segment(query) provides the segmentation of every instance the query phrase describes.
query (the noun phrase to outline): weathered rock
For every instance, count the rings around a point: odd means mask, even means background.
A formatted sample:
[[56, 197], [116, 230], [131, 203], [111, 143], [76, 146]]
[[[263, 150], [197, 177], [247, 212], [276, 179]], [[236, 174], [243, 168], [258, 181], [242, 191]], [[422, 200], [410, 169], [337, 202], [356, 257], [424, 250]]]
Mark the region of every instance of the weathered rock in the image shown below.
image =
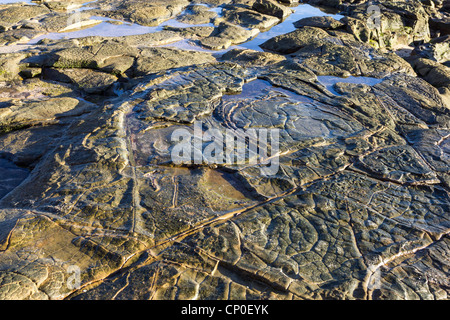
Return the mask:
[[440, 63], [445, 63], [450, 61], [450, 36], [446, 36], [442, 37], [433, 39], [428, 43], [423, 44], [415, 48], [414, 53], [418, 54], [420, 57], [436, 61]]
[[210, 11], [206, 7], [199, 5], [197, 5], [190, 8], [190, 12], [180, 16], [176, 18], [180, 22], [188, 24], [196, 24], [194, 25], [202, 24], [206, 24], [210, 23], [218, 16], [217, 13]]
[[129, 21], [143, 25], [150, 26], [154, 26], [158, 25], [164, 21], [173, 18], [183, 10], [189, 3], [187, 0], [176, 0], [168, 2], [164, 0], [157, 0], [150, 3], [146, 1], [137, 0], [135, 1], [123, 1], [113, 10], [100, 10], [96, 13], [106, 16], [113, 19]]
[[[277, 36], [262, 45], [272, 52], [247, 50], [252, 44], [220, 54], [158, 46], [181, 40], [176, 46], [193, 48], [202, 43], [216, 49], [247, 41], [266, 27], [279, 22], [279, 5], [273, 1], [242, 0], [148, 1], [99, 0], [83, 13], [151, 25], [183, 16], [189, 21], [210, 23], [212, 6], [222, 17], [214, 17], [215, 26], [182, 28], [168, 25], [140, 35], [41, 40], [37, 45], [2, 48], [2, 52], [20, 49], [24, 52], [0, 55], [0, 70], [8, 70], [7, 82], [0, 82], [0, 299], [415, 299], [448, 299], [450, 292], [448, 279], [450, 187], [450, 119], [446, 93], [445, 38], [427, 41], [427, 20], [445, 17], [446, 4], [439, 1], [381, 1], [383, 34], [371, 26], [367, 15], [368, 1], [316, 0], [304, 2], [332, 6], [349, 17], [339, 23], [328, 18], [308, 18], [292, 33]], [[67, 2], [48, 3], [51, 12], [15, 21], [10, 30], [0, 33], [0, 43], [14, 43], [65, 25]], [[208, 134], [231, 132], [244, 140], [231, 146], [234, 153], [249, 149], [253, 131], [260, 137], [280, 137], [259, 144], [259, 150], [270, 144], [266, 155], [250, 151], [244, 164], [221, 153], [220, 137], [208, 140]], [[190, 152], [201, 159], [179, 163], [172, 154], [179, 146], [176, 137], [201, 133], [206, 140], [195, 144]], [[417, 48], [409, 63], [384, 47], [424, 40], [425, 48]], [[31, 6], [1, 4], [1, 9]], [[116, 26], [141, 31], [141, 26]], [[439, 34], [431, 22], [431, 36]]]
[[172, 31], [178, 33], [183, 37], [190, 39], [194, 39], [205, 38], [211, 36], [216, 32], [216, 28], [211, 26], [203, 26], [187, 27], [183, 28], [166, 26], [163, 28], [168, 31]]
[[386, 180], [404, 184], [437, 184], [440, 182], [436, 175], [426, 162], [422, 160], [412, 147], [406, 146], [402, 146], [398, 147], [392, 147], [380, 150], [363, 157], [355, 164], [356, 168], [364, 170], [369, 172], [375, 176]]
[[268, 29], [280, 22], [280, 19], [269, 15], [259, 13], [255, 11], [237, 7], [227, 7], [223, 12], [222, 17], [216, 19], [216, 23], [224, 21], [237, 25], [244, 27], [251, 28], [255, 28], [263, 31]]
[[[382, 90], [392, 98], [400, 107], [405, 109], [418, 118], [429, 124], [437, 127], [448, 128], [450, 117], [448, 114], [449, 107], [445, 105], [443, 99], [438, 90], [432, 87], [422, 79], [399, 74], [377, 85], [376, 87]], [[420, 92], [420, 97], [416, 97], [418, 92]]]
[[255, 37], [259, 33], [259, 29], [249, 29], [227, 23], [221, 22], [211, 36], [203, 38], [199, 40], [200, 45], [208, 49], [215, 50], [220, 50], [229, 48], [232, 45], [243, 43]]
[[117, 77], [111, 74], [106, 73], [93, 70], [89, 69], [78, 68], [76, 69], [46, 69], [44, 73], [44, 78], [54, 80], [61, 82], [66, 82], [74, 84], [84, 91], [88, 93], [103, 93], [113, 85], [117, 81]]
[[164, 45], [172, 43], [183, 40], [184, 38], [179, 32], [175, 32], [170, 30], [164, 30], [157, 32], [138, 35], [124, 36], [119, 38], [120, 40], [125, 41], [128, 45], [132, 46], [141, 47], [155, 46]]
[[23, 20], [29, 19], [41, 16], [50, 13], [50, 10], [46, 7], [42, 5], [13, 5], [5, 8], [0, 9], [0, 31], [5, 31], [9, 29], [16, 24]]
[[44, 33], [44, 32], [32, 29], [20, 28], [18, 29], [14, 29], [10, 30], [0, 33], [0, 45], [5, 46], [27, 43], [28, 42], [32, 39]]
[[[139, 118], [144, 119], [162, 119], [179, 122], [192, 122], [197, 119], [209, 114], [213, 111], [215, 105], [226, 92], [236, 92], [240, 91], [243, 84], [242, 69], [236, 65], [228, 64], [218, 64], [220, 65], [202, 66], [183, 72], [178, 76], [173, 76], [150, 89], [146, 95], [143, 102], [137, 105], [136, 110], [139, 114]], [[226, 71], [228, 67], [230, 70]]]
[[304, 65], [315, 72], [318, 75], [331, 75], [345, 77], [352, 75], [355, 76], [366, 76], [380, 78], [390, 74], [399, 72], [413, 75], [414, 72], [408, 63], [394, 54], [380, 52], [375, 50], [371, 47], [351, 40], [343, 40], [336, 38], [327, 37], [322, 39], [313, 41], [293, 54], [294, 60], [299, 60]]
[[11, 54], [0, 54], [0, 81], [9, 81], [20, 78], [19, 74], [24, 65], [20, 63], [27, 55], [20, 53], [13, 53]]
[[221, 59], [237, 63], [244, 66], [249, 67], [261, 66], [265, 66], [269, 64], [274, 64], [285, 60], [284, 56], [266, 52], [262, 52], [251, 50], [232, 49], [220, 57]]
[[345, 24], [339, 21], [338, 21], [331, 17], [325, 16], [320, 16], [316, 17], [312, 17], [304, 18], [300, 20], [295, 22], [294, 25], [297, 28], [305, 27], [306, 26], [319, 28], [328, 29], [335, 29], [343, 27]]
[[19, 101], [15, 100], [3, 102], [6, 103], [6, 107], [1, 108], [0, 121], [0, 127], [2, 132], [7, 132], [19, 128], [54, 122], [58, 118], [82, 114], [88, 109], [88, 105], [74, 98], [51, 98], [51, 99], [40, 101]]
[[[116, 42], [106, 41], [87, 46], [74, 47], [55, 52], [52, 66], [58, 68], [78, 68], [109, 69], [113, 68], [118, 69], [123, 72], [130, 67], [138, 53], [137, 50], [124, 44]], [[119, 59], [123, 59], [126, 61], [119, 61]]]
[[159, 72], [165, 70], [201, 64], [214, 62], [215, 58], [211, 56], [211, 54], [199, 52], [188, 51], [172, 48], [148, 48], [142, 50], [138, 59], [137, 59], [135, 71], [134, 71], [136, 75], [142, 75]]
[[233, 43], [230, 39], [215, 36], [211, 36], [206, 38], [200, 39], [199, 44], [203, 47], [207, 49], [214, 50], [220, 50], [229, 48]]
[[24, 28], [32, 29], [37, 31], [54, 32], [68, 32], [90, 27], [94, 26], [102, 22], [101, 20], [97, 19], [91, 19], [91, 13], [82, 11], [78, 14], [74, 15], [73, 13], [55, 13], [49, 14], [40, 19], [37, 19], [32, 22], [24, 23]]
[[284, 54], [292, 53], [297, 51], [302, 48], [308, 45], [313, 41], [322, 39], [329, 36], [328, 33], [323, 30], [318, 28], [308, 27], [304, 27], [296, 30], [290, 33], [278, 36], [275, 37], [265, 42], [261, 46], [262, 48], [268, 50]]
[[436, 18], [432, 18], [430, 21], [430, 27], [431, 27], [439, 32], [440, 35], [449, 35], [450, 33], [450, 17], [446, 16], [447, 17]]
[[443, 65], [437, 62], [427, 59], [420, 58], [418, 59], [411, 60], [411, 64], [419, 76], [438, 89], [442, 94], [450, 96], [450, 68]]
[[424, 129], [420, 129], [409, 132], [407, 136], [408, 141], [415, 146], [415, 148], [433, 169], [444, 184], [450, 187], [450, 176], [449, 172], [450, 166], [450, 160], [448, 156], [448, 151], [450, 140], [449, 130]]
[[428, 25], [429, 16], [423, 6], [420, 2], [385, 1], [377, 6], [380, 13], [379, 17], [375, 16], [374, 12], [370, 10], [371, 3], [366, 3], [351, 7], [350, 12], [350, 17], [346, 17], [342, 20], [347, 26], [348, 30], [354, 34], [356, 38], [363, 42], [370, 43], [375, 46], [380, 47], [389, 47], [394, 48], [400, 45], [408, 45], [416, 41], [428, 41], [430, 37], [429, 23]]
[[280, 19], [283, 19], [290, 15], [293, 11], [290, 9], [272, 0], [256, 0], [253, 4], [252, 9], [261, 13], [276, 17]]

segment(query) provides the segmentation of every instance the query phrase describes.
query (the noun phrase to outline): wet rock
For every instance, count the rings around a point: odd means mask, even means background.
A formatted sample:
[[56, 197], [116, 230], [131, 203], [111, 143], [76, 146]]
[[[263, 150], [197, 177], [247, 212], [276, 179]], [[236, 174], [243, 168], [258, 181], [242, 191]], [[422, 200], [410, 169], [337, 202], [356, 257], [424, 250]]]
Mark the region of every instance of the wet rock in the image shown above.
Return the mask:
[[216, 28], [211, 26], [207, 26], [183, 27], [185, 28], [175, 27], [166, 26], [165, 25], [164, 30], [171, 31], [175, 32], [179, 34], [184, 38], [197, 40], [211, 36], [215, 33], [216, 33]]
[[[134, 60], [133, 58], [137, 56], [138, 52], [137, 50], [124, 44], [112, 41], [106, 41], [86, 46], [79, 46], [58, 51], [54, 53], [53, 63], [52, 66], [58, 68], [91, 68], [95, 69], [112, 68], [122, 72], [126, 71], [127, 67], [129, 68]], [[120, 59], [126, 60], [121, 62]]]
[[255, 11], [237, 7], [226, 7], [226, 10], [223, 11], [222, 17], [216, 19], [216, 23], [224, 21], [237, 25], [248, 28], [255, 28], [263, 31], [268, 29], [280, 22], [280, 19], [269, 15], [259, 13]]
[[0, 179], [1, 183], [0, 190], [0, 198], [2, 198], [8, 193], [12, 190], [16, 188], [24, 180], [25, 180], [29, 173], [29, 171], [23, 168], [20, 168], [10, 161], [0, 158]]
[[[162, 119], [179, 122], [192, 122], [197, 119], [209, 114], [213, 111], [215, 105], [226, 92], [236, 92], [240, 91], [243, 84], [242, 73], [242, 69], [236, 65], [232, 65], [224, 63], [210, 67], [206, 66], [195, 67], [176, 76], [173, 76], [167, 80], [149, 89], [143, 102], [136, 106], [136, 110], [139, 114], [139, 118], [144, 119]], [[224, 71], [230, 67], [230, 72]]]
[[296, 30], [290, 33], [278, 36], [275, 37], [265, 42], [261, 46], [262, 48], [268, 50], [284, 54], [292, 53], [297, 51], [302, 48], [308, 45], [313, 41], [322, 39], [328, 36], [328, 33], [323, 30], [318, 28], [308, 27], [304, 27]]
[[89, 107], [88, 105], [74, 98], [53, 98], [41, 101], [18, 101], [16, 100], [6, 101], [6, 106], [1, 109], [0, 121], [1, 131], [6, 132], [24, 127], [54, 122], [59, 118], [64, 117], [78, 115], [84, 113]]
[[404, 73], [414, 75], [414, 72], [411, 67], [406, 61], [394, 54], [377, 51], [368, 45], [364, 45], [355, 41], [336, 38], [331, 38], [327, 37], [310, 43], [294, 53], [291, 57], [295, 60], [301, 61], [301, 64], [312, 70], [318, 75], [332, 75], [341, 77], [354, 76], [365, 76], [381, 78], [392, 73]]
[[44, 6], [40, 5], [12, 5], [14, 6], [9, 6], [5, 8], [0, 9], [0, 31], [5, 31], [9, 29], [13, 26], [21, 21], [41, 16], [46, 14], [50, 12], [50, 10]]
[[11, 54], [0, 54], [0, 81], [9, 81], [20, 78], [19, 74], [21, 70], [26, 66], [20, 63], [26, 56], [25, 54], [17, 53], [13, 53]]
[[428, 43], [418, 46], [414, 49], [414, 53], [420, 56], [420, 57], [443, 63], [450, 61], [450, 36], [446, 36], [442, 37], [433, 39]]
[[437, 62], [431, 60], [419, 58], [412, 60], [412, 65], [419, 76], [438, 89], [444, 95], [448, 95], [450, 98], [450, 68]]
[[409, 132], [407, 136], [408, 141], [414, 145], [416, 149], [433, 169], [444, 184], [448, 186], [450, 185], [450, 175], [448, 174], [450, 167], [450, 160], [448, 156], [448, 152], [450, 140], [449, 130], [424, 129], [420, 129]]
[[[19, 53], [0, 55], [0, 70], [8, 70], [8, 82], [0, 82], [0, 182], [0, 299], [447, 299], [450, 293], [448, 288], [450, 153], [449, 115], [445, 91], [445, 47], [438, 46], [444, 39], [427, 40], [427, 21], [445, 16], [445, 2], [382, 1], [382, 34], [367, 21], [368, 1], [306, 1], [311, 4], [327, 4], [350, 16], [339, 23], [328, 18], [305, 19], [296, 31], [269, 39], [263, 46], [272, 53], [241, 48], [217, 54], [158, 46], [185, 40], [175, 46], [208, 45], [216, 49], [247, 41], [259, 31], [280, 21], [277, 2], [249, 0], [143, 1], [100, 0], [84, 13], [151, 25], [182, 16], [193, 20], [211, 23], [211, 8], [221, 5], [223, 17], [215, 17], [215, 26], [186, 28], [166, 26], [153, 33], [125, 36], [43, 40]], [[279, 129], [279, 153], [260, 157], [279, 162], [276, 172], [263, 174], [266, 164], [255, 162], [255, 154], [244, 164], [202, 160], [180, 164], [170, 154], [178, 143], [172, 139], [174, 133], [240, 130]], [[66, 4], [57, 2], [47, 6], [57, 10], [16, 22], [0, 36], [11, 44], [27, 37], [63, 26]], [[384, 47], [424, 40], [425, 48], [417, 48], [409, 63]], [[79, 268], [81, 289], [69, 286], [73, 268]], [[208, 151], [212, 141], [203, 141], [193, 151]], [[433, 37], [439, 35], [430, 22]], [[4, 5], [1, 10], [22, 5]], [[234, 144], [233, 151], [246, 149]]]
[[425, 161], [421, 160], [419, 155], [410, 146], [403, 146], [399, 147], [392, 147], [380, 150], [361, 158], [359, 162], [354, 165], [358, 168], [361, 168], [380, 178], [404, 184], [437, 184], [440, 182], [433, 170], [429, 167]]
[[196, 25], [201, 24], [206, 24], [210, 23], [218, 16], [217, 13], [213, 12], [214, 11], [209, 11], [207, 7], [199, 5], [190, 8], [190, 13], [185, 14], [177, 17], [177, 21], [188, 24], [192, 24]]
[[[405, 109], [418, 118], [430, 125], [433, 125], [438, 127], [447, 128], [450, 120], [448, 113], [449, 107], [445, 105], [443, 99], [439, 93], [439, 91], [420, 78], [416, 78], [399, 74], [388, 79], [377, 85], [376, 87], [382, 90], [388, 95], [401, 107]], [[417, 92], [420, 92], [420, 98], [417, 97]]]
[[[444, 238], [428, 247], [421, 250], [409, 257], [392, 271], [384, 270], [380, 272], [379, 279], [380, 287], [373, 291], [372, 295], [373, 299], [383, 299], [387, 298], [396, 299], [401, 299], [405, 297], [409, 299], [424, 299], [435, 300], [448, 299], [448, 293], [440, 288], [447, 285], [445, 273], [439, 268], [434, 266], [443, 266], [447, 269], [447, 262], [442, 260], [445, 258], [449, 242], [448, 236]], [[405, 285], [403, 292], [394, 292], [388, 288], [392, 282]], [[429, 283], [425, 283], [425, 279], [429, 279]], [[424, 290], [425, 286], [431, 289]], [[444, 252], [443, 256], [438, 252]], [[405, 289], [407, 285], [410, 289]]]
[[169, 30], [164, 30], [152, 33], [148, 33], [140, 35], [135, 35], [119, 37], [119, 40], [126, 41], [127, 44], [131, 46], [142, 47], [155, 46], [164, 45], [172, 43], [183, 40], [184, 38], [181, 33]]
[[111, 74], [106, 73], [89, 69], [85, 69], [81, 68], [73, 69], [68, 68], [66, 69], [46, 69], [44, 73], [44, 78], [54, 80], [61, 82], [73, 83], [74, 84], [84, 91], [88, 93], [103, 93], [113, 85], [117, 81], [117, 77]]
[[41, 31], [30, 29], [21, 28], [19, 29], [14, 29], [10, 30], [0, 33], [0, 45], [5, 46], [13, 45], [22, 43], [26, 43], [37, 36], [38, 36], [44, 33]]
[[137, 59], [135, 71], [136, 75], [142, 75], [159, 72], [159, 71], [201, 64], [214, 62], [215, 58], [211, 56], [211, 54], [199, 52], [188, 51], [172, 48], [148, 48], [142, 50], [138, 59]]
[[129, 21], [132, 22], [147, 26], [154, 26], [158, 25], [164, 21], [173, 18], [178, 14], [182, 12], [185, 7], [190, 3], [186, 0], [177, 0], [168, 2], [164, 0], [153, 1], [150, 3], [146, 1], [137, 0], [135, 1], [124, 1], [112, 10], [107, 11], [103, 10], [99, 11], [98, 13], [113, 19]]
[[279, 18], [279, 19], [283, 19], [290, 15], [293, 11], [290, 9], [282, 5], [275, 1], [269, 0], [256, 0], [253, 4], [252, 9], [258, 12]]
[[331, 17], [325, 16], [319, 16], [317, 17], [312, 17], [304, 18], [294, 23], [294, 26], [297, 28], [306, 27], [304, 26], [315, 27], [325, 29], [335, 29], [343, 27], [345, 24], [339, 21], [338, 21]]
[[430, 25], [433, 29], [438, 30], [439, 34], [442, 35], [449, 35], [450, 33], [450, 17], [446, 16], [438, 18], [432, 18], [430, 21]]
[[265, 66], [270, 64], [274, 64], [285, 60], [284, 56], [266, 52], [262, 52], [246, 49], [233, 49], [222, 55], [221, 59], [229, 61], [243, 65], [248, 67], [261, 66]]

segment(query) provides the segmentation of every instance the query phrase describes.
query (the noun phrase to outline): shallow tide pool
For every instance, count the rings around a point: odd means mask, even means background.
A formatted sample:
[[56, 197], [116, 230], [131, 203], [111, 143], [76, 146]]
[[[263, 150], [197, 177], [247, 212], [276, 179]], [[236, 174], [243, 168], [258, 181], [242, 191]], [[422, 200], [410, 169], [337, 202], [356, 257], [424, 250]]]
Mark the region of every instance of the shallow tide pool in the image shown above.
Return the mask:
[[[148, 27], [133, 23], [128, 23], [116, 24], [117, 20], [101, 17], [94, 16], [90, 19], [102, 21], [99, 24], [85, 29], [68, 32], [51, 33], [40, 36], [30, 41], [28, 44], [35, 44], [42, 39], [61, 39], [80, 38], [90, 36], [112, 37], [123, 36], [138, 35], [157, 32], [163, 30], [165, 26], [177, 27], [182, 28], [196, 26], [214, 26], [212, 23], [195, 25], [181, 23], [174, 19], [168, 20], [155, 27]], [[203, 49], [196, 45], [191, 40], [183, 40], [169, 45], [182, 49], [215, 52], [224, 52], [236, 48], [257, 50], [262, 51], [259, 45], [271, 38], [279, 35], [291, 32], [295, 30], [293, 23], [303, 18], [317, 16], [330, 16], [338, 20], [344, 16], [337, 14], [330, 14], [310, 5], [301, 4], [296, 7], [290, 8], [295, 11], [282, 22], [265, 32], [261, 32], [253, 39], [242, 44], [233, 46], [225, 50], [215, 51]], [[221, 15], [222, 7], [211, 8], [211, 10]], [[81, 10], [86, 10], [90, 8], [85, 6]]]

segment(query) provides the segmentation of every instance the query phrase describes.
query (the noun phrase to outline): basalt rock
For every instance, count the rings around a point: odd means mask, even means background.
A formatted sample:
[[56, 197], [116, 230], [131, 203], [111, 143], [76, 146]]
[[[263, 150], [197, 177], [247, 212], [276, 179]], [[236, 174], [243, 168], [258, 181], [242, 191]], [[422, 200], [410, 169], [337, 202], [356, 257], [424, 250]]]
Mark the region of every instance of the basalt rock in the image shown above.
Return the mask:
[[267, 50], [279, 53], [286, 54], [295, 52], [304, 47], [305, 47], [316, 40], [319, 40], [329, 36], [327, 32], [321, 29], [312, 27], [304, 27], [296, 30], [290, 33], [274, 37], [265, 42], [261, 46], [262, 48]]
[[46, 7], [42, 5], [11, 5], [13, 6], [8, 6], [4, 8], [0, 8], [0, 31], [6, 31], [16, 24], [23, 20], [25, 20], [41, 16], [50, 13], [50, 10]]
[[20, 78], [19, 74], [21, 70], [26, 66], [22, 64], [21, 65], [21, 61], [26, 58], [26, 54], [16, 53], [10, 54], [0, 54], [0, 81], [9, 81]]
[[227, 23], [222, 22], [217, 28], [216, 32], [213, 33], [212, 36], [200, 39], [199, 43], [203, 46], [209, 49], [216, 50], [226, 49], [235, 44], [239, 44], [247, 41], [255, 37], [259, 33], [258, 29], [249, 29]]
[[173, 48], [148, 48], [142, 50], [136, 63], [135, 75], [141, 75], [155, 73], [165, 70], [213, 62], [216, 59], [210, 55], [212, 54], [190, 51], [185, 51]]
[[[115, 6], [113, 10], [99, 10], [97, 13], [113, 19], [129, 21], [148, 26], [155, 26], [166, 20], [173, 18], [178, 14], [182, 12], [185, 7], [190, 3], [185, 0], [178, 0], [169, 2], [162, 0], [153, 1], [150, 3], [146, 1], [137, 0], [135, 1], [123, 1], [118, 5]], [[109, 7], [108, 1], [99, 2], [101, 6]]]
[[324, 16], [325, 17], [318, 16], [320, 17], [314, 17], [304, 18], [300, 20], [295, 22], [294, 25], [297, 28], [306, 27], [304, 26], [315, 27], [325, 29], [335, 29], [343, 27], [345, 24], [341, 22], [334, 19], [335, 18]]
[[256, 28], [262, 31], [266, 30], [270, 28], [280, 22], [279, 18], [265, 14], [260, 13], [256, 11], [242, 8], [238, 7], [227, 7], [227, 10], [224, 11], [222, 17], [216, 19], [216, 22], [224, 21], [244, 27], [251, 28]]

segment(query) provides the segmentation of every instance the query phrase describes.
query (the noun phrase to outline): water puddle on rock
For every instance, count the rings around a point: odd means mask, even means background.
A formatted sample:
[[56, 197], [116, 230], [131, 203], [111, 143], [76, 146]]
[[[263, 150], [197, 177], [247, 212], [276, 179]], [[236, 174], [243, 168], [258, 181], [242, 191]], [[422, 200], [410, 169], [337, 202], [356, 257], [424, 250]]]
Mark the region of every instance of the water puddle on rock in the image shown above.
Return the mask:
[[0, 0], [0, 5], [7, 4], [16, 4], [20, 3], [29, 4], [35, 4], [37, 3], [33, 3], [32, 0]]
[[[73, 30], [66, 32], [61, 32], [49, 33], [38, 37], [28, 42], [29, 45], [35, 44], [42, 39], [50, 39], [54, 40], [65, 39], [80, 38], [90, 36], [110, 37], [140, 35], [162, 31], [167, 26], [178, 28], [194, 27], [213, 27], [214, 23], [200, 24], [190, 24], [182, 23], [173, 18], [153, 27], [144, 26], [134, 23], [130, 23], [103, 17], [93, 16], [89, 19], [92, 20], [94, 24], [83, 29]], [[295, 30], [293, 23], [303, 18], [317, 16], [330, 16], [338, 20], [344, 16], [336, 14], [330, 14], [325, 12], [318, 8], [306, 4], [302, 4], [291, 8], [294, 12], [282, 22], [267, 31], [259, 33], [255, 38], [242, 44], [232, 46], [224, 50], [216, 51], [204, 49], [194, 44], [188, 39], [170, 44], [171, 46], [186, 50], [206, 51], [209, 52], [222, 53], [235, 48], [241, 48], [262, 51], [259, 45], [271, 38], [279, 35], [291, 32]], [[222, 14], [223, 7], [214, 7], [209, 10], [217, 13], [219, 18]], [[93, 2], [89, 2], [77, 11], [93, 9], [87, 5]], [[184, 11], [177, 16], [181, 16], [187, 11]], [[98, 20], [98, 24], [94, 23]]]
[[[92, 26], [81, 29], [73, 30], [66, 32], [59, 32], [49, 33], [38, 37], [30, 41], [28, 44], [35, 44], [42, 39], [50, 39], [55, 40], [66, 39], [81, 38], [91, 36], [109, 37], [126, 36], [139, 35], [163, 31], [165, 27], [185, 28], [190, 27], [213, 27], [213, 23], [201, 24], [190, 24], [179, 22], [174, 18], [163, 22], [157, 26], [144, 26], [136, 23], [132, 23], [99, 16], [91, 16]], [[85, 6], [78, 10], [79, 11], [89, 10], [94, 8], [85, 5]], [[183, 12], [178, 15], [179, 17], [185, 13]], [[87, 3], [89, 4], [95, 2], [95, 1]], [[96, 25], [93, 24], [97, 21]]]
[[269, 30], [261, 33], [252, 40], [233, 48], [242, 48], [263, 51], [259, 46], [266, 41], [274, 37], [294, 31], [296, 29], [293, 24], [300, 19], [317, 16], [329, 16], [337, 20], [339, 20], [345, 16], [337, 14], [329, 14], [325, 12], [318, 8], [305, 4], [301, 4], [300, 6], [290, 8], [295, 11], [283, 21]]
[[28, 169], [21, 168], [17, 166], [12, 162], [8, 160], [0, 158], [0, 199], [2, 198], [14, 189], [19, 185], [28, 177], [29, 173]]
[[340, 96], [342, 94], [340, 94], [334, 89], [334, 85], [337, 83], [365, 84], [363, 85], [373, 86], [382, 82], [385, 79], [380, 79], [369, 77], [356, 77], [352, 76], [347, 78], [342, 78], [334, 76], [318, 76], [318, 81], [327, 88], [327, 90], [336, 95]]
[[314, 100], [310, 98], [305, 96], [299, 95], [293, 92], [279, 87], [275, 87], [265, 80], [257, 79], [244, 84], [244, 85], [241, 93], [235, 94], [227, 94], [222, 97], [222, 101], [227, 101], [248, 99], [255, 98], [262, 95], [266, 94], [270, 92], [279, 93], [293, 100], [301, 102], [313, 102]]

